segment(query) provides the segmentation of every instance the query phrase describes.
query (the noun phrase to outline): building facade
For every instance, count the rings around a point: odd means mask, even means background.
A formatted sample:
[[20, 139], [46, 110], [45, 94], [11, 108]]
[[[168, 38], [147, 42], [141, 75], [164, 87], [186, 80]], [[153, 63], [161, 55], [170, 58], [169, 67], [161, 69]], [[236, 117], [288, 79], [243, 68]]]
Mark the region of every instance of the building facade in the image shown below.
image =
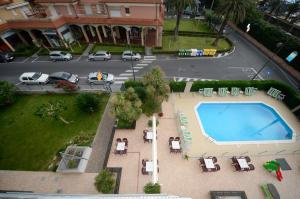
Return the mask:
[[14, 51], [20, 45], [37, 45], [35, 46], [45, 45], [49, 47], [66, 47], [76, 40], [91, 43], [134, 44], [136, 45], [157, 47], [162, 46], [162, 36], [164, 13], [163, 0], [30, 0], [26, 1], [22, 0], [0, 0], [0, 51]]

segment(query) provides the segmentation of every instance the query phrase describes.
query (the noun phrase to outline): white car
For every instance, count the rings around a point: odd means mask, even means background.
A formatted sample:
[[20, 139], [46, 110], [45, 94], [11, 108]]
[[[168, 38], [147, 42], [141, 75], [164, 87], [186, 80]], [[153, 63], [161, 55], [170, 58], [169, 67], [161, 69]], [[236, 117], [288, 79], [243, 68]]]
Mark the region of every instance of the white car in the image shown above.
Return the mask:
[[97, 51], [97, 52], [89, 54], [88, 59], [88, 60], [92, 61], [101, 60], [105, 60], [103, 61], [110, 60], [111, 58], [111, 53], [107, 51]]
[[61, 51], [53, 51], [49, 53], [50, 59], [53, 61], [68, 61], [72, 59], [72, 55], [69, 53]]
[[124, 61], [129, 60], [133, 59], [131, 60], [135, 60], [137, 61], [141, 59], [141, 55], [138, 53], [137, 53], [130, 51], [124, 51], [122, 55], [122, 60]]
[[25, 72], [27, 73], [23, 73], [19, 78], [19, 79], [22, 83], [29, 84], [44, 84], [48, 83], [49, 79], [49, 75], [48, 74], [44, 74], [40, 72]]
[[89, 73], [88, 78], [89, 85], [90, 84], [103, 84], [107, 83], [112, 84], [114, 81], [114, 75], [109, 73], [101, 72], [91, 72], [93, 73]]

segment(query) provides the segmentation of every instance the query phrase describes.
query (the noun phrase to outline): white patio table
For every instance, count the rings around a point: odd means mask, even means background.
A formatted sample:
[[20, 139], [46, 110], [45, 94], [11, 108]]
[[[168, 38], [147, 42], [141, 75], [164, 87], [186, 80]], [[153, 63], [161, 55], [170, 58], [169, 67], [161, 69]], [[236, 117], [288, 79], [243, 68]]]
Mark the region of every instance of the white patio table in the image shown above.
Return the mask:
[[180, 146], [179, 141], [172, 141], [172, 149], [180, 149]]
[[116, 151], [117, 149], [117, 151], [121, 151], [125, 150], [125, 142], [118, 142], [117, 145]]
[[151, 161], [146, 161], [146, 171], [149, 172], [153, 172], [153, 162]]
[[242, 169], [248, 169], [249, 167], [248, 163], [247, 163], [246, 159], [242, 158], [241, 158], [237, 159], [237, 160], [239, 164]]
[[204, 159], [205, 164], [206, 168], [210, 169], [215, 168], [215, 166], [212, 159]]

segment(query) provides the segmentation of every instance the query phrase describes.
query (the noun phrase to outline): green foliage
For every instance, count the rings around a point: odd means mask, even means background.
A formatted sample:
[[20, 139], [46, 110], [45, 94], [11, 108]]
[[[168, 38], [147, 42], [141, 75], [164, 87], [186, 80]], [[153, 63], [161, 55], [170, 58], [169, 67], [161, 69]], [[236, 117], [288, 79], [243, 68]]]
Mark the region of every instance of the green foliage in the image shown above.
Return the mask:
[[222, 17], [221, 16], [216, 14], [211, 10], [205, 9], [204, 12], [205, 19], [209, 25], [211, 27], [215, 27], [217, 25], [221, 24], [222, 20]]
[[124, 85], [126, 90], [127, 89], [130, 87], [135, 88], [135, 87], [139, 87], [143, 86], [142, 82], [140, 81], [129, 80], [125, 81]]
[[15, 50], [17, 51], [13, 52], [13, 55], [17, 57], [27, 57], [33, 55], [34, 53], [38, 51], [38, 47], [37, 47], [34, 45], [29, 45], [21, 44], [17, 46]]
[[113, 178], [113, 173], [106, 169], [103, 169], [98, 175], [95, 180], [95, 185], [98, 191], [105, 194], [112, 193], [114, 189], [115, 183], [114, 176]]
[[150, 182], [148, 183], [144, 186], [144, 192], [147, 194], [159, 194], [161, 192], [161, 188], [159, 184], [157, 183], [154, 184]]
[[[152, 127], [152, 119], [151, 119], [149, 120], [148, 121], [148, 127]], [[159, 121], [157, 119], [156, 121], [156, 126], [158, 126], [159, 125]]]
[[148, 106], [152, 107], [154, 109], [149, 110], [148, 114], [152, 114], [160, 111], [160, 108], [161, 104], [164, 100], [168, 100], [170, 89], [169, 85], [167, 83], [164, 79], [164, 74], [160, 68], [161, 67], [155, 67], [149, 72], [144, 75], [142, 82], [146, 89], [147, 97], [145, 103]]
[[220, 81], [194, 81], [190, 91], [193, 92], [197, 92], [200, 90], [198, 89], [207, 88], [214, 88], [215, 92], [220, 87], [229, 87], [227, 88], [236, 87], [240, 87], [241, 89], [245, 89], [245, 87], [254, 87], [259, 89], [260, 90], [268, 91], [270, 87], [272, 87], [280, 90], [286, 95], [283, 101], [284, 101], [289, 108], [293, 108], [300, 104], [300, 94], [299, 96], [295, 90], [294, 90], [289, 86], [281, 82], [273, 80], [255, 81], [233, 80], [224, 80]]
[[55, 100], [57, 101], [50, 101], [41, 105], [38, 107], [37, 108], [34, 114], [37, 116], [39, 116], [41, 118], [52, 118], [56, 120], [60, 120], [66, 124], [69, 124], [69, 122], [68, 122], [63, 118], [61, 114], [66, 110], [67, 110], [67, 107], [66, 107], [64, 102], [59, 100]]
[[134, 122], [130, 122], [122, 120], [118, 120], [117, 128], [120, 129], [135, 129], [136, 124], [135, 120]]
[[141, 110], [142, 103], [135, 91], [132, 87], [130, 87], [123, 93], [118, 93], [112, 97], [112, 98], [110, 102], [111, 108], [110, 110], [111, 114], [118, 118], [119, 120], [126, 121], [130, 123], [131, 123], [139, 118], [142, 112], [142, 108]]
[[0, 81], [0, 107], [3, 106], [11, 105], [15, 101], [16, 97], [16, 89], [15, 85], [6, 81]]
[[147, 94], [145, 88], [142, 86], [136, 86], [138, 87], [134, 87], [134, 89], [137, 94], [139, 98], [142, 102], [146, 102], [145, 101], [147, 97]]
[[101, 96], [93, 93], [80, 93], [76, 98], [76, 103], [78, 107], [81, 111], [91, 113], [95, 112], [99, 110], [99, 104], [101, 100]]
[[[260, 43], [270, 50], [277, 53], [277, 55], [281, 57], [284, 60], [290, 65], [294, 67], [296, 70], [300, 71], [300, 56], [298, 56], [291, 62], [287, 62], [285, 59], [291, 52], [296, 51], [300, 52], [300, 40], [296, 37], [287, 34], [277, 27], [264, 20], [261, 18], [254, 18], [255, 14], [254, 12], [252, 16], [247, 16], [246, 20], [242, 23], [238, 24], [239, 27], [244, 30], [248, 23], [252, 24], [251, 25], [251, 29], [248, 34], [249, 34], [254, 38]], [[276, 45], [280, 42], [284, 44], [281, 48], [279, 52], [277, 47]]]
[[186, 82], [184, 81], [177, 82], [173, 81], [172, 80], [169, 84], [171, 92], [184, 92], [184, 90], [186, 86]]
[[75, 160], [69, 160], [67, 164], [67, 166], [70, 170], [71, 169], [77, 168], [78, 164], [79, 163]]

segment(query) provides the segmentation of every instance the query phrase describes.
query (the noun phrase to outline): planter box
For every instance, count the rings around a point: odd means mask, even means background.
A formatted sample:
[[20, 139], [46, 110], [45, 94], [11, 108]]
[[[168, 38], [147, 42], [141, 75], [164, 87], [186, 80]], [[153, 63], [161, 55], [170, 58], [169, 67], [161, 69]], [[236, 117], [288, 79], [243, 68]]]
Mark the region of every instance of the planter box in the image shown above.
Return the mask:
[[[81, 146], [68, 146], [64, 154], [63, 155], [62, 160], [61, 160], [57, 169], [56, 172], [67, 173], [84, 173], [87, 166], [88, 161], [92, 151], [93, 150], [89, 147]], [[74, 168], [68, 168], [68, 163], [72, 158], [73, 155], [76, 155], [76, 157], [80, 157], [82, 158], [73, 159], [77, 162], [77, 166]]]

